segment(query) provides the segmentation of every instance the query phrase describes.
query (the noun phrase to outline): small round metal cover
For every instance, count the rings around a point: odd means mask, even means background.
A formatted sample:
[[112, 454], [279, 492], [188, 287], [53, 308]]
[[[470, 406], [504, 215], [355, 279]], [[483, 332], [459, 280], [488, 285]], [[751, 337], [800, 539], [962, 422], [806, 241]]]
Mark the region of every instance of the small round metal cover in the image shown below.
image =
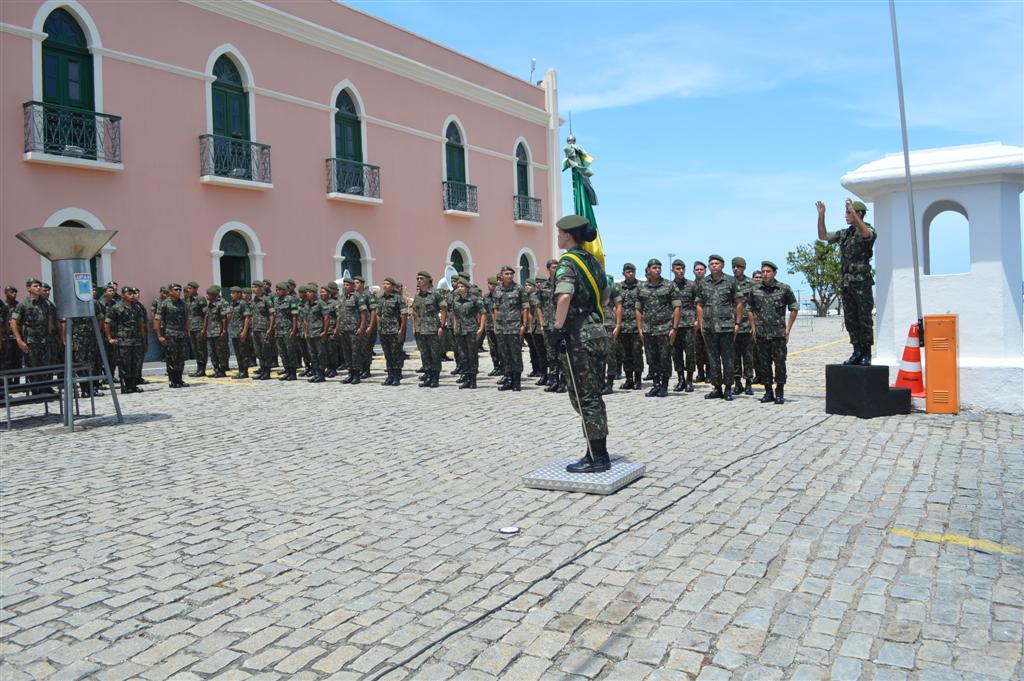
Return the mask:
[[506, 526], [499, 529], [499, 533], [503, 535], [515, 535], [521, 533], [521, 528], [514, 526]]

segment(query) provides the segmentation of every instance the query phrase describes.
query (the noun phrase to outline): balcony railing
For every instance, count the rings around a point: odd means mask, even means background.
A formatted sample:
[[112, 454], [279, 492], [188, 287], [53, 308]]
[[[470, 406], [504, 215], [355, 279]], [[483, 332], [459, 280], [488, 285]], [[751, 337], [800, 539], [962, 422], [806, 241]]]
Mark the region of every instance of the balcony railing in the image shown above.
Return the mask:
[[326, 163], [326, 171], [327, 193], [332, 194], [337, 193], [376, 199], [380, 199], [380, 167], [340, 158], [327, 158]]
[[478, 213], [477, 192], [477, 186], [455, 181], [446, 181], [442, 183], [443, 195], [443, 208], [447, 211], [456, 211], [470, 213]]
[[199, 136], [200, 148], [200, 176], [216, 176], [232, 179], [270, 184], [272, 182], [270, 146], [254, 142], [219, 135], [208, 134]]
[[514, 195], [514, 220], [519, 221], [525, 221], [539, 223], [543, 223], [542, 214], [542, 203], [541, 199], [523, 195]]
[[121, 142], [120, 117], [112, 115], [34, 101], [30, 101], [23, 104], [24, 122], [24, 153], [38, 152], [59, 156], [115, 163], [121, 163]]

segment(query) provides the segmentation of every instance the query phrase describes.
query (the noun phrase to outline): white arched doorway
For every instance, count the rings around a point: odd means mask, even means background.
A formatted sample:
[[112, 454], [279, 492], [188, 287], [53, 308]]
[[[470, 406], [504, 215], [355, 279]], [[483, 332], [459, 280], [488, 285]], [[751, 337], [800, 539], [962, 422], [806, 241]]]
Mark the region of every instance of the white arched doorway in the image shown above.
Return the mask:
[[[254, 230], [244, 223], [234, 221], [223, 224], [213, 235], [211, 251], [212, 263], [212, 280], [214, 284], [224, 286], [223, 274], [225, 269], [222, 265], [234, 264], [238, 261], [222, 262], [222, 258], [244, 258], [247, 269], [244, 279], [248, 279], [247, 284], [254, 280], [263, 278], [263, 261], [265, 254], [262, 249], [259, 239]], [[238, 250], [233, 249], [229, 254], [222, 249], [223, 244], [229, 244], [233, 247], [237, 246]]]
[[[336, 278], [342, 278], [347, 268], [352, 276], [359, 274], [364, 278], [367, 288], [373, 284], [373, 259], [368, 242], [363, 235], [355, 231], [348, 231], [341, 235], [336, 245], [334, 257]], [[360, 272], [353, 271], [353, 266], [357, 258]]]
[[530, 248], [524, 247], [518, 252], [516, 260], [516, 266], [520, 284], [525, 285], [527, 281], [532, 279], [538, 276], [537, 260], [535, 255]]
[[458, 241], [454, 241], [448, 247], [446, 251], [445, 262], [445, 269], [450, 266], [461, 272], [468, 274], [471, 281], [473, 281], [473, 263], [471, 253], [469, 248], [464, 242]]

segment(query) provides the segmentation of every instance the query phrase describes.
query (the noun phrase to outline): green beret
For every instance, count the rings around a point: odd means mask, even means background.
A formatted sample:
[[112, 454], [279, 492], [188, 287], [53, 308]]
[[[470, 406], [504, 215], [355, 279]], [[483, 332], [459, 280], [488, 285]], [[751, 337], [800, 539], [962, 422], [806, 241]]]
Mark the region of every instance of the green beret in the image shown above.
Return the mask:
[[697, 260], [698, 261], [694, 261], [693, 266], [695, 267], [698, 265], [702, 266], [706, 268], [707, 266], [704, 262]]
[[867, 208], [864, 202], [858, 201], [854, 201], [852, 204], [853, 209], [856, 211], [867, 212]]
[[746, 267], [746, 262], [744, 258], [737, 256], [732, 259], [731, 264], [734, 267], [738, 266], [741, 267]]
[[559, 261], [556, 259], [551, 259], [547, 260], [546, 267], [550, 268], [553, 265], [557, 265]]
[[182, 288], [180, 284], [171, 282], [173, 283], [169, 284], [169, 289], [172, 290], [178, 289], [179, 290]]
[[568, 231], [589, 226], [590, 224], [588, 219], [582, 216], [576, 215], [569, 215], [561, 218], [556, 222], [556, 226], [559, 230]]
[[340, 288], [339, 287], [337, 283], [333, 281], [332, 281], [327, 284], [327, 287], [329, 290], [336, 291]]
[[219, 295], [221, 292], [221, 287], [218, 285], [212, 285], [206, 289], [206, 294]]
[[623, 269], [623, 274], [627, 271], [636, 271], [636, 266], [632, 263], [628, 262], [624, 264]]
[[498, 282], [498, 277], [494, 276], [489, 276], [487, 282], [488, 280], [488, 284], [496, 285]]
[[352, 284], [354, 284], [354, 280], [350, 277], [346, 277], [343, 279], [343, 283]]
[[242, 287], [237, 286], [233, 286], [228, 290], [232, 293], [236, 292], [241, 293], [242, 291]]
[[543, 283], [547, 281], [547, 278], [538, 276], [533, 280], [537, 283]]
[[503, 265], [500, 270], [501, 274], [507, 271], [514, 273], [515, 273], [515, 268], [514, 268], [510, 265]]
[[200, 285], [196, 281], [192, 280], [187, 283], [187, 286], [192, 288], [199, 289]]
[[672, 263], [672, 267], [676, 267], [674, 266], [679, 265], [685, 267], [685, 262], [680, 259], [676, 258], [677, 259], [674, 259]]
[[424, 270], [423, 271], [419, 271], [417, 274], [418, 277], [421, 276], [428, 279], [433, 280], [432, 275], [428, 272]]
[[365, 279], [362, 275], [357, 275], [352, 278], [354, 282], [356, 282], [365, 283]]
[[712, 261], [716, 260], [724, 264], [724, 259], [722, 256], [715, 254], [711, 254], [708, 258], [709, 262]]
[[647, 267], [657, 266], [661, 268], [662, 264], [657, 258], [650, 258], [647, 264]]
[[169, 287], [167, 286], [161, 286], [160, 288], [160, 292], [163, 293], [168, 293], [169, 291]]
[[299, 286], [297, 290], [300, 292], [309, 292], [311, 289], [310, 285], [304, 284]]
[[[41, 285], [44, 289], [49, 290], [51, 289], [51, 284], [48, 282], [42, 282]], [[136, 288], [135, 292], [138, 292]]]
[[241, 290], [245, 294], [251, 294], [252, 292], [252, 288], [250, 287], [245, 287]]
[[286, 281], [282, 281], [277, 283], [275, 287], [276, 289], [285, 290], [285, 291], [289, 289], [289, 285]]
[[761, 263], [762, 268], [763, 267], [768, 267], [772, 269], [773, 271], [777, 271], [778, 269], [777, 265], [771, 261], [765, 260]]
[[396, 280], [392, 277], [389, 276], [384, 279], [384, 282], [392, 284], [393, 286], [397, 286], [398, 284]]
[[5, 288], [5, 292], [17, 292], [18, 290], [16, 286], [12, 285], [7, 285]]

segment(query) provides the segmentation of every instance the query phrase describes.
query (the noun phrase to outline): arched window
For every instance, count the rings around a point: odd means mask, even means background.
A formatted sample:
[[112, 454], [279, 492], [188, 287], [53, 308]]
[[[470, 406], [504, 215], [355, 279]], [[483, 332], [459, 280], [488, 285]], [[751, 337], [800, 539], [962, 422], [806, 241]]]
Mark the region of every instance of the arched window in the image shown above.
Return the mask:
[[91, 115], [81, 115], [81, 111], [94, 111], [93, 58], [89, 51], [85, 33], [74, 17], [65, 9], [59, 8], [47, 15], [43, 30], [49, 35], [42, 45], [42, 88], [45, 111], [42, 122], [44, 151], [48, 153], [96, 159], [96, 118]]
[[452, 266], [460, 273], [465, 271], [465, 257], [461, 250], [457, 249], [454, 249], [451, 254], [450, 259]]
[[[98, 286], [102, 286], [104, 282], [99, 282], [99, 260], [101, 256], [97, 255], [90, 259], [90, 273], [94, 284]], [[67, 220], [60, 223], [59, 227], [67, 227], [89, 229], [87, 225], [75, 220]]]
[[467, 183], [465, 149], [462, 136], [455, 122], [450, 122], [445, 133], [446, 141], [446, 180], [450, 182]]
[[966, 209], [958, 203], [946, 200], [934, 203], [924, 211], [924, 275], [958, 274], [970, 272], [971, 266], [970, 239], [970, 227]]
[[212, 100], [213, 134], [243, 140], [250, 140], [248, 98], [244, 90], [242, 78], [237, 67], [228, 55], [224, 54], [216, 60], [213, 70], [214, 81], [211, 86]]
[[244, 236], [235, 231], [229, 231], [221, 238], [219, 249], [223, 253], [220, 257], [220, 281], [222, 288], [225, 293], [233, 286], [248, 287], [251, 283], [250, 260], [250, 253], [248, 244]]
[[335, 103], [337, 110], [335, 117], [335, 153], [337, 158], [363, 163], [361, 126], [357, 109], [350, 94], [343, 89], [337, 96]]
[[341, 267], [343, 275], [347, 270], [348, 276], [354, 277], [363, 275], [362, 268], [362, 255], [358, 245], [353, 240], [348, 240], [343, 245], [341, 251], [342, 260]]
[[531, 262], [527, 255], [524, 253], [520, 255], [519, 262], [519, 270], [520, 283], [524, 284], [532, 279], [533, 275], [531, 271]]
[[519, 196], [530, 196], [529, 177], [529, 160], [524, 143], [519, 143], [516, 148], [516, 194]]

